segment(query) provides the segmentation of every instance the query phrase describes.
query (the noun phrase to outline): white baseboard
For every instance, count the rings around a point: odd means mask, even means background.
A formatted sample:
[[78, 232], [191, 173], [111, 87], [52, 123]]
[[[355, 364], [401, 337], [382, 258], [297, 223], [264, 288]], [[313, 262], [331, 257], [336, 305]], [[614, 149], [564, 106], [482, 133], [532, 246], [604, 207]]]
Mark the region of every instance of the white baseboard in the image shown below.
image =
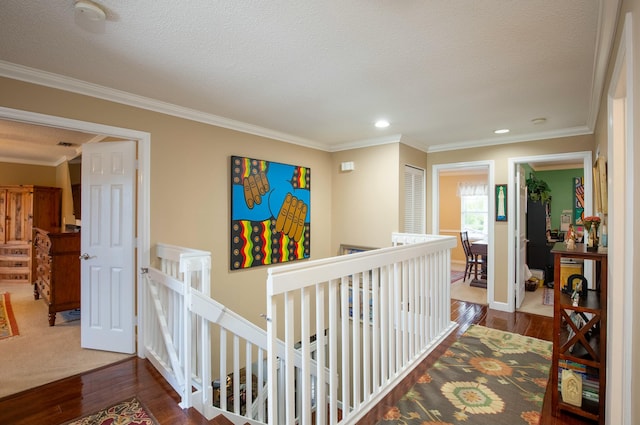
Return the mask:
[[513, 310], [509, 308], [509, 304], [507, 303], [492, 301], [489, 306], [492, 309], [500, 311], [512, 313], [514, 312]]

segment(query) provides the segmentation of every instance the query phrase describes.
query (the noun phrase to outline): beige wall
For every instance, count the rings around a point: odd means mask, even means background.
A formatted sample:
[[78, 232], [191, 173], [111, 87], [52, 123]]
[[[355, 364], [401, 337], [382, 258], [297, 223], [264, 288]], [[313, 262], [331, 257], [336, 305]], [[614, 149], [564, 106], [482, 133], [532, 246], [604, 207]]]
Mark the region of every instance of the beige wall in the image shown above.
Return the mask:
[[12, 163], [0, 162], [0, 185], [35, 185], [56, 187], [56, 168], [54, 167], [35, 165], [28, 165]]
[[[212, 294], [222, 303], [260, 325], [265, 326], [257, 313], [266, 311], [265, 288], [267, 267], [233, 272], [229, 271], [230, 169], [230, 155], [239, 155], [303, 166], [311, 167], [311, 258], [327, 257], [334, 254], [331, 245], [332, 176], [335, 172], [329, 153], [161, 114], [88, 97], [4, 78], [0, 78], [0, 105], [6, 107], [147, 132], [151, 134], [150, 245], [161, 242], [210, 251], [212, 255]], [[40, 171], [50, 174], [49, 180], [32, 183], [55, 185], [56, 169]], [[384, 225], [385, 230], [391, 226]]]
[[[391, 233], [398, 230], [399, 179], [398, 175], [399, 159], [399, 144], [394, 143], [369, 148], [355, 149], [337, 152], [332, 155], [331, 166], [333, 177], [332, 208], [332, 255], [337, 254], [340, 244], [354, 245], [378, 248], [391, 246]], [[340, 163], [353, 160], [356, 169], [352, 171], [340, 171]]]
[[[427, 158], [428, 162], [428, 168], [427, 175], [431, 176], [433, 166], [441, 164], [453, 164], [461, 162], [493, 160], [495, 165], [494, 170], [494, 178], [496, 183], [506, 183], [508, 179], [508, 158], [517, 157], [594, 150], [594, 137], [590, 135], [579, 136], [493, 146], [451, 151], [429, 153]], [[507, 294], [508, 290], [507, 281], [508, 268], [506, 262], [496, 261], [494, 271], [494, 298], [496, 302], [507, 303]], [[508, 258], [508, 222], [495, 223], [494, 230], [494, 252], [495, 258]], [[427, 217], [431, 217], [435, 208], [433, 204], [432, 193], [427, 191]], [[429, 234], [431, 231], [430, 221], [427, 221]]]
[[56, 186], [62, 188], [61, 217], [61, 222], [63, 225], [68, 224], [75, 224], [75, 219], [73, 207], [73, 201], [71, 189], [71, 181], [68, 163], [65, 161], [56, 167]]

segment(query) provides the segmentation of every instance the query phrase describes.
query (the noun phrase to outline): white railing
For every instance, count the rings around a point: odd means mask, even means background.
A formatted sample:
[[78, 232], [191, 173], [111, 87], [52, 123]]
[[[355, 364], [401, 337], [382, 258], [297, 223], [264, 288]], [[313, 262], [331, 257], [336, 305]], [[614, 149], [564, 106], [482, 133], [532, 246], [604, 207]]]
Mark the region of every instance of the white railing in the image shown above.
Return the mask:
[[209, 296], [210, 282], [211, 253], [164, 244], [157, 244], [156, 253], [159, 263], [159, 268], [148, 267], [145, 271], [142, 308], [143, 326], [142, 336], [144, 349], [143, 356], [147, 358], [180, 395], [182, 405], [190, 405], [191, 392], [187, 390], [191, 380], [188, 372], [203, 346], [208, 346], [209, 336], [205, 335], [205, 340], [199, 339], [192, 329], [187, 329], [187, 325], [193, 318], [189, 313], [186, 301], [190, 288]]
[[[415, 244], [272, 268], [268, 270], [267, 332], [209, 297], [211, 260], [210, 253], [161, 244], [156, 247], [159, 268], [148, 267], [145, 274], [142, 307], [143, 353], [179, 394], [182, 408], [194, 407], [209, 420], [222, 413], [235, 424], [310, 423], [312, 414], [318, 423], [354, 423], [453, 329], [449, 309], [450, 250], [456, 243], [453, 237], [429, 237], [421, 243], [394, 235], [394, 244], [411, 243]], [[354, 321], [350, 312], [361, 312]], [[359, 291], [352, 291], [354, 282], [358, 283]], [[279, 317], [283, 328], [277, 331]]]
[[[269, 424], [310, 424], [313, 413], [316, 424], [355, 424], [442, 341], [456, 326], [450, 319], [450, 250], [457, 245], [455, 237], [430, 235], [413, 244], [401, 245], [411, 239], [393, 241], [397, 246], [332, 258], [269, 268], [267, 282], [268, 384], [269, 390]], [[327, 334], [326, 350], [318, 350], [316, 366], [308, 361], [312, 336]], [[293, 366], [298, 341], [302, 341], [301, 348], [303, 362], [300, 374], [296, 375]], [[276, 377], [280, 366], [284, 371], [285, 391], [280, 393]], [[286, 345], [284, 356], [277, 355], [273, 349], [280, 339]], [[321, 373], [324, 367], [329, 373]]]
[[[209, 420], [222, 413], [234, 423], [266, 423], [267, 390], [266, 383], [266, 331], [240, 316], [208, 296], [210, 285], [210, 254], [206, 252], [160, 244], [156, 248], [160, 268], [149, 267], [145, 269], [143, 353], [181, 397], [180, 406], [184, 408], [193, 407]], [[279, 343], [275, 352], [282, 354], [285, 346]], [[302, 359], [299, 352], [294, 364], [302, 365]]]

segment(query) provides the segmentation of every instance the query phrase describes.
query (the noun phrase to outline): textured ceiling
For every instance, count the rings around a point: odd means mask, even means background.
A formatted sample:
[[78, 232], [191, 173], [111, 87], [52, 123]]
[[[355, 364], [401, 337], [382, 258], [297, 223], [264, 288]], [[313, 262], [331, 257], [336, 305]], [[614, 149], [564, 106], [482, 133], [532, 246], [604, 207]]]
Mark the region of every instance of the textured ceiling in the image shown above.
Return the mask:
[[[618, 9], [618, 0], [470, 0], [244, 1], [191, 0], [187, 2], [159, 0], [98, 0], [108, 15], [103, 25], [83, 21], [74, 14], [74, 0], [1, 0], [0, 13], [0, 74], [79, 91], [99, 92], [101, 96], [257, 134], [330, 151], [398, 140], [427, 151], [591, 133], [597, 112]], [[372, 125], [379, 117], [389, 119], [391, 126], [381, 131]], [[496, 136], [493, 129], [510, 128], [508, 135]], [[533, 124], [532, 119], [546, 117], [545, 124]]]

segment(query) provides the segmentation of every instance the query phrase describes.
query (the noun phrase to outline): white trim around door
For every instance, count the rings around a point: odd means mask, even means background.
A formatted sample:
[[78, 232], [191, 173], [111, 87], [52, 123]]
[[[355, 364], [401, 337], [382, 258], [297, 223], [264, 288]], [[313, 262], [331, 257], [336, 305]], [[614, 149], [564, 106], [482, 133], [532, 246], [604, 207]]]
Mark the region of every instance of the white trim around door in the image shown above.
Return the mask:
[[487, 250], [488, 261], [487, 268], [487, 302], [491, 308], [495, 309], [502, 310], [501, 306], [495, 303], [494, 298], [494, 285], [495, 279], [494, 266], [495, 262], [494, 247], [494, 235], [495, 213], [495, 192], [493, 189], [495, 185], [494, 172], [495, 174], [495, 164], [494, 160], [479, 161], [442, 164], [432, 165], [432, 218], [431, 233], [438, 235], [441, 229], [439, 224], [440, 220], [438, 206], [440, 203], [440, 195], [439, 191], [440, 181], [440, 173], [446, 171], [457, 171], [461, 172], [469, 170], [479, 170], [487, 173], [487, 181], [489, 189], [488, 243]]
[[[543, 162], [548, 163], [552, 162], [581, 161], [583, 165], [584, 185], [584, 212], [585, 216], [592, 215], [593, 201], [592, 196], [593, 186], [592, 163], [592, 151], [581, 151], [568, 153], [517, 157], [509, 158], [508, 163], [508, 211], [513, 211], [512, 217], [518, 217], [515, 199], [517, 195], [514, 189], [517, 187], [516, 178], [516, 167], [520, 164], [530, 164], [538, 162]], [[508, 300], [505, 311], [511, 312], [515, 312], [515, 291], [516, 273], [515, 268], [516, 242], [516, 224], [515, 220], [510, 220], [508, 226], [508, 274], [507, 278], [509, 283], [508, 288]], [[584, 272], [585, 276], [590, 276], [590, 262], [585, 262], [585, 268]]]
[[[150, 133], [60, 117], [13, 109], [0, 106], [0, 119], [5, 119], [19, 121], [36, 125], [40, 125], [90, 133], [136, 141], [138, 146], [137, 161], [137, 193], [136, 204], [137, 208], [136, 219], [137, 234], [136, 247], [136, 264], [140, 266], [149, 264], [150, 260], [150, 151], [151, 137]], [[142, 333], [144, 327], [142, 323], [143, 318], [137, 315], [137, 327], [138, 355], [143, 357], [145, 352], [141, 348], [140, 342], [144, 339]], [[137, 311], [144, 311], [140, 303], [143, 298], [139, 292], [142, 288], [140, 272], [136, 276], [136, 287], [138, 304]]]

